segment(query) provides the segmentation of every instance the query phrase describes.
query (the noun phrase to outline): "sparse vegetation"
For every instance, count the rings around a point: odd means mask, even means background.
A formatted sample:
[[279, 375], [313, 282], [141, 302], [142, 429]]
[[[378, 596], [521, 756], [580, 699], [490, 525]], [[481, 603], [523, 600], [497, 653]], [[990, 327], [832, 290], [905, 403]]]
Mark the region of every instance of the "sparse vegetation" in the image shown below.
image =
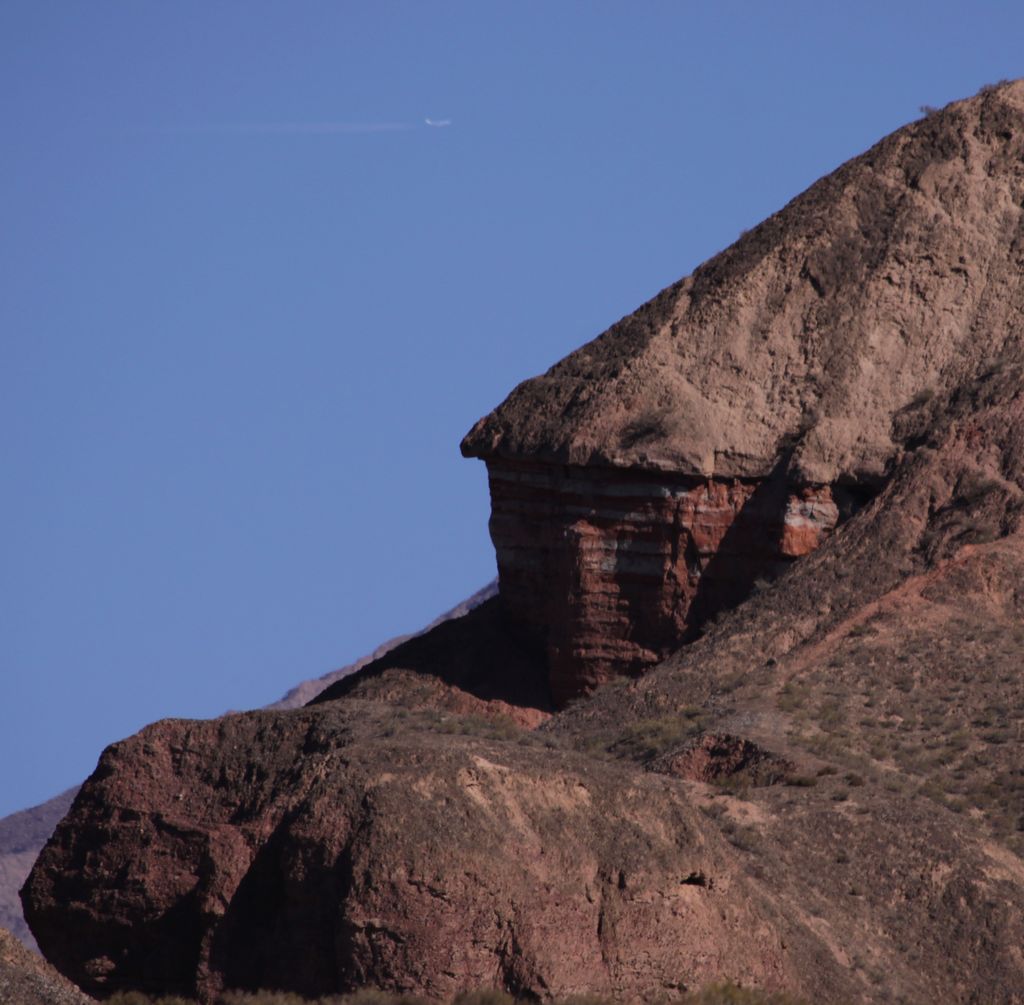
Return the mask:
[[699, 708], [686, 708], [678, 715], [644, 719], [630, 724], [608, 745], [609, 752], [619, 757], [646, 762], [671, 749], [695, 738], [703, 731], [706, 714]]
[[[1017, 746], [1024, 734], [1024, 682], [1018, 671], [1022, 640], [1020, 624], [994, 625], [983, 616], [960, 612], [943, 620], [940, 641], [933, 625], [912, 629], [888, 616], [877, 615], [840, 641], [827, 661], [826, 672], [811, 671], [790, 679], [777, 694], [775, 707], [793, 716], [790, 740], [809, 752], [841, 765], [846, 799], [853, 799], [856, 790], [875, 785], [885, 792], [913, 792], [959, 815], [973, 811], [1005, 845], [1018, 852], [1024, 851], [1024, 775]], [[968, 482], [971, 491], [993, 492], [991, 484]], [[811, 780], [797, 775], [786, 780], [793, 787], [808, 785]], [[960, 600], [953, 592], [948, 601], [955, 611]]]
[[[216, 1005], [437, 1005], [426, 998], [365, 988], [347, 995], [333, 995], [308, 999], [290, 992], [272, 991], [245, 992], [227, 991], [216, 999]], [[694, 991], [655, 1000], [656, 1005], [671, 1002], [675, 1005], [806, 1005], [803, 1001], [790, 995], [743, 988], [733, 983], [719, 983]], [[457, 994], [450, 1005], [516, 1005], [524, 1001], [498, 989], [481, 989]], [[117, 992], [107, 1000], [108, 1005], [196, 1005], [192, 1000], [176, 997], [152, 997], [137, 991]], [[594, 995], [576, 995], [554, 1001], [553, 1005], [617, 1005], [615, 999]]]
[[496, 716], [490, 719], [473, 715], [463, 716], [451, 715], [441, 717], [436, 727], [437, 732], [446, 734], [478, 736], [490, 739], [514, 740], [522, 737], [524, 732], [505, 716]]

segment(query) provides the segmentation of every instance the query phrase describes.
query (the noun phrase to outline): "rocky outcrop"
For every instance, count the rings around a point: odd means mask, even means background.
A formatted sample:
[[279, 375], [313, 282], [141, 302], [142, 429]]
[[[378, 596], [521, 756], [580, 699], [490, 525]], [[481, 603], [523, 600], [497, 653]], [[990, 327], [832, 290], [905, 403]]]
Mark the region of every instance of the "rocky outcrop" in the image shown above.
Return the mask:
[[791, 560], [814, 549], [836, 524], [840, 512], [828, 487], [791, 487], [781, 479], [725, 481], [620, 469], [598, 469], [496, 460], [489, 464], [492, 511], [490, 526], [501, 577], [501, 602], [509, 622], [546, 657], [552, 698], [560, 705], [617, 674], [635, 674], [654, 665], [695, 633], [707, 618], [742, 601], [757, 582], [773, 580]]
[[[18, 893], [42, 848], [69, 807], [78, 790], [76, 786], [41, 804], [15, 813], [0, 819], [0, 928], [7, 928], [30, 949], [38, 948], [24, 919]], [[498, 582], [492, 581], [449, 610], [441, 614], [423, 629], [385, 641], [370, 654], [320, 677], [303, 681], [292, 688], [278, 701], [265, 707], [269, 709], [297, 708], [312, 701], [326, 689], [359, 670], [381, 661], [395, 649], [451, 620], [461, 618], [495, 596]], [[438, 682], [435, 693], [420, 700], [438, 707], [446, 705], [467, 715], [477, 711], [489, 717], [502, 716], [535, 727], [548, 713], [533, 707], [540, 700], [547, 708], [546, 687], [541, 681], [542, 694], [537, 698], [531, 695], [525, 709], [518, 704], [504, 707], [489, 701], [480, 701], [459, 689], [446, 689], [442, 682]], [[423, 670], [426, 662], [423, 658], [415, 657], [416, 672]], [[431, 664], [450, 665], [450, 660], [442, 659]], [[410, 657], [399, 655], [399, 663]]]
[[[522, 387], [465, 442], [492, 470], [502, 596], [397, 648], [296, 711], [249, 713], [204, 723], [164, 721], [107, 750], [33, 869], [23, 893], [27, 917], [46, 955], [67, 975], [103, 995], [124, 987], [212, 997], [223, 986], [286, 988], [311, 995], [368, 985], [441, 997], [478, 985], [542, 1000], [579, 993], [651, 1000], [716, 978], [789, 991], [818, 1002], [1024, 1002], [1024, 784], [1021, 780], [1024, 709], [1024, 395], [1024, 83], [994, 88], [907, 127], [834, 174], [706, 266], [543, 377]], [[611, 673], [639, 668], [699, 629], [701, 634], [634, 679], [619, 677], [561, 711], [551, 708], [550, 682], [562, 697]], [[548, 658], [566, 651], [569, 670], [552, 678]], [[716, 618], [762, 574], [763, 582], [738, 607]]]
[[462, 446], [471, 457], [535, 459], [546, 463], [665, 471], [709, 478], [765, 478], [775, 469], [785, 443], [794, 445], [791, 475], [800, 484], [860, 483], [883, 477], [892, 456], [891, 416], [921, 393], [952, 389], [983, 362], [1021, 343], [1024, 173], [1024, 80], [997, 86], [905, 126], [821, 180], [721, 253], [543, 374], [518, 386], [500, 407], [474, 425]]
[[[729, 248], [545, 373], [518, 386], [501, 406], [476, 424], [462, 443], [463, 452], [489, 464], [501, 590], [510, 619], [547, 646], [553, 690], [563, 701], [615, 673], [636, 673], [688, 638], [693, 627], [743, 597], [763, 567], [813, 548], [836, 521], [837, 490], [861, 500], [878, 487], [899, 448], [891, 436], [894, 416], [922, 396], [947, 393], [1004, 353], [1020, 353], [1024, 330], [1024, 81], [995, 88], [908, 125], [819, 182]], [[765, 505], [762, 486], [781, 481]]]
[[431, 717], [409, 716], [398, 733], [383, 705], [350, 699], [292, 713], [252, 713], [207, 723], [162, 722], [109, 749], [35, 868], [26, 891], [28, 918], [51, 960], [81, 986], [104, 996], [118, 989], [138, 987], [211, 998], [222, 988], [288, 988], [311, 996], [368, 985], [444, 998], [469, 988], [498, 986], [528, 998], [598, 993], [617, 999], [652, 998], [727, 976], [748, 985], [772, 989], [801, 986], [805, 975], [847, 991], [850, 985], [815, 933], [781, 917], [769, 896], [744, 876], [738, 853], [691, 803], [687, 793], [657, 777], [550, 748], [543, 742], [441, 732]]
[[750, 785], [758, 786], [778, 784], [792, 778], [794, 766], [791, 761], [777, 756], [745, 738], [728, 734], [705, 733], [700, 739], [681, 748], [672, 750], [652, 759], [647, 766], [649, 770], [711, 784], [725, 784], [733, 786]]

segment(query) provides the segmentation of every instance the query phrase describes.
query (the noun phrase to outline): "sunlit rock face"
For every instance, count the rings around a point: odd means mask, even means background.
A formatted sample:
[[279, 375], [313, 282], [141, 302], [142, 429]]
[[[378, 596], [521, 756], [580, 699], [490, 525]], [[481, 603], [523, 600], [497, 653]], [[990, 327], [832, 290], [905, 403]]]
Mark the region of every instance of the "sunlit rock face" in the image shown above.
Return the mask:
[[[523, 383], [462, 442], [490, 471], [501, 596], [393, 650], [300, 710], [246, 713], [203, 722], [165, 720], [108, 749], [36, 862], [22, 893], [26, 917], [46, 957], [75, 982], [105, 999], [121, 990], [218, 1000], [225, 988], [286, 990], [310, 998], [371, 988], [443, 1001], [474, 987], [540, 1003], [582, 997], [650, 1002], [723, 981], [816, 1002], [1024, 1002], [1021, 751], [1024, 524], [1024, 81], [995, 86], [905, 127], [818, 183], [712, 260], [538, 378]], [[611, 673], [637, 672], [783, 567], [787, 575], [635, 687], [601, 689], [579, 706], [549, 716], [546, 671], [561, 702]], [[959, 737], [924, 759], [916, 747]], [[899, 719], [902, 755], [887, 739]], [[777, 701], [792, 683], [800, 704]], [[874, 502], [839, 526], [878, 487]]]
[[705, 620], [741, 601], [759, 581], [773, 579], [794, 559], [815, 549], [838, 522], [839, 511], [829, 486], [791, 486], [780, 478], [718, 480], [625, 469], [566, 466], [493, 459], [488, 465], [492, 503], [490, 530], [496, 551], [502, 601], [507, 616], [521, 634], [546, 652], [553, 698], [561, 705], [615, 675], [636, 674], [657, 662], [697, 632]]
[[462, 452], [487, 462], [491, 477], [494, 536], [506, 615], [547, 653], [553, 690], [561, 702], [614, 673], [635, 673], [696, 633], [703, 622], [746, 595], [757, 578], [812, 550], [837, 522], [838, 487], [881, 486], [904, 449], [895, 430], [932, 398], [970, 393], [975, 381], [1021, 357], [1024, 336], [1024, 81], [1003, 82], [899, 130], [824, 178], [723, 251], [544, 372], [519, 384], [497, 408], [476, 422], [462, 442]]

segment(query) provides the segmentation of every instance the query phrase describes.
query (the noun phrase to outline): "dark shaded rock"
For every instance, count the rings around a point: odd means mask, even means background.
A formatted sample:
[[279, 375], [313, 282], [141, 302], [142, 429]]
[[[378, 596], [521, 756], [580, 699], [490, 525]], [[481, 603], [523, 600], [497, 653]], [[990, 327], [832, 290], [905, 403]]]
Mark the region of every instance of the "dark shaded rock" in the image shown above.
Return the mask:
[[1024, 336], [1024, 81], [1000, 85], [902, 128], [817, 183], [727, 249], [543, 374], [518, 386], [496, 410], [476, 423], [462, 443], [464, 455], [485, 459], [491, 478], [493, 536], [507, 616], [546, 651], [554, 696], [560, 704], [616, 674], [635, 674], [693, 636], [691, 630], [743, 599], [752, 583], [790, 555], [806, 554], [821, 542], [839, 517], [838, 501], [861, 502], [881, 484], [901, 445], [893, 436], [893, 419], [923, 395], [944, 395], [981, 374], [996, 358], [1021, 355]]
[[384, 700], [411, 708], [431, 708], [534, 728], [554, 711], [543, 664], [506, 625], [496, 597], [482, 603], [461, 618], [445, 621], [430, 631], [409, 640], [353, 674], [335, 683], [314, 699], [314, 705], [351, 696]]
[[794, 770], [793, 762], [765, 750], [748, 739], [728, 734], [708, 733], [695, 742], [657, 757], [647, 764], [649, 770], [695, 781], [716, 784], [726, 783], [759, 786], [778, 784], [784, 781]]
[[436, 618], [419, 631], [394, 637], [376, 647], [373, 652], [347, 665], [316, 678], [303, 681], [292, 688], [279, 700], [265, 707], [269, 709], [287, 709], [300, 707], [312, 701], [334, 683], [381, 659], [394, 649], [411, 639], [424, 634], [447, 621], [462, 617], [486, 601], [496, 596], [498, 587], [497, 580], [494, 580]]

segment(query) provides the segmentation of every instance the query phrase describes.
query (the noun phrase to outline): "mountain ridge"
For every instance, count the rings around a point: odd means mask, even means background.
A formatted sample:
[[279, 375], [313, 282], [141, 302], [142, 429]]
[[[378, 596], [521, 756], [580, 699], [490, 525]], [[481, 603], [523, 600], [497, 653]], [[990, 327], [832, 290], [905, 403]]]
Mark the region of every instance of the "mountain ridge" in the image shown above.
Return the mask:
[[210, 722], [162, 721], [109, 748], [37, 861], [23, 892], [26, 914], [49, 959], [81, 986], [100, 995], [137, 987], [213, 1000], [225, 988], [280, 987], [311, 996], [371, 986], [441, 999], [480, 986], [539, 1001], [583, 993], [652, 1001], [721, 979], [819, 1001], [1024, 1003], [1024, 773], [1024, 678], [1024, 533], [1024, 81], [1001, 84], [905, 127], [828, 176], [740, 241], [541, 377], [525, 383], [469, 434], [463, 451], [488, 461], [499, 596], [372, 661], [301, 709], [245, 713]]
[[[39, 949], [25, 921], [18, 893], [40, 851], [71, 804], [80, 787], [75, 785], [45, 802], [0, 818], [0, 927], [8, 930], [28, 948], [34, 950]], [[281, 698], [265, 707], [269, 709], [285, 709], [301, 707], [333, 684], [370, 663], [379, 660], [396, 647], [429, 631], [448, 620], [462, 616], [496, 594], [497, 584], [493, 581], [431, 621], [428, 625], [418, 631], [397, 636], [377, 646], [373, 652], [327, 674], [302, 681], [287, 691]]]

